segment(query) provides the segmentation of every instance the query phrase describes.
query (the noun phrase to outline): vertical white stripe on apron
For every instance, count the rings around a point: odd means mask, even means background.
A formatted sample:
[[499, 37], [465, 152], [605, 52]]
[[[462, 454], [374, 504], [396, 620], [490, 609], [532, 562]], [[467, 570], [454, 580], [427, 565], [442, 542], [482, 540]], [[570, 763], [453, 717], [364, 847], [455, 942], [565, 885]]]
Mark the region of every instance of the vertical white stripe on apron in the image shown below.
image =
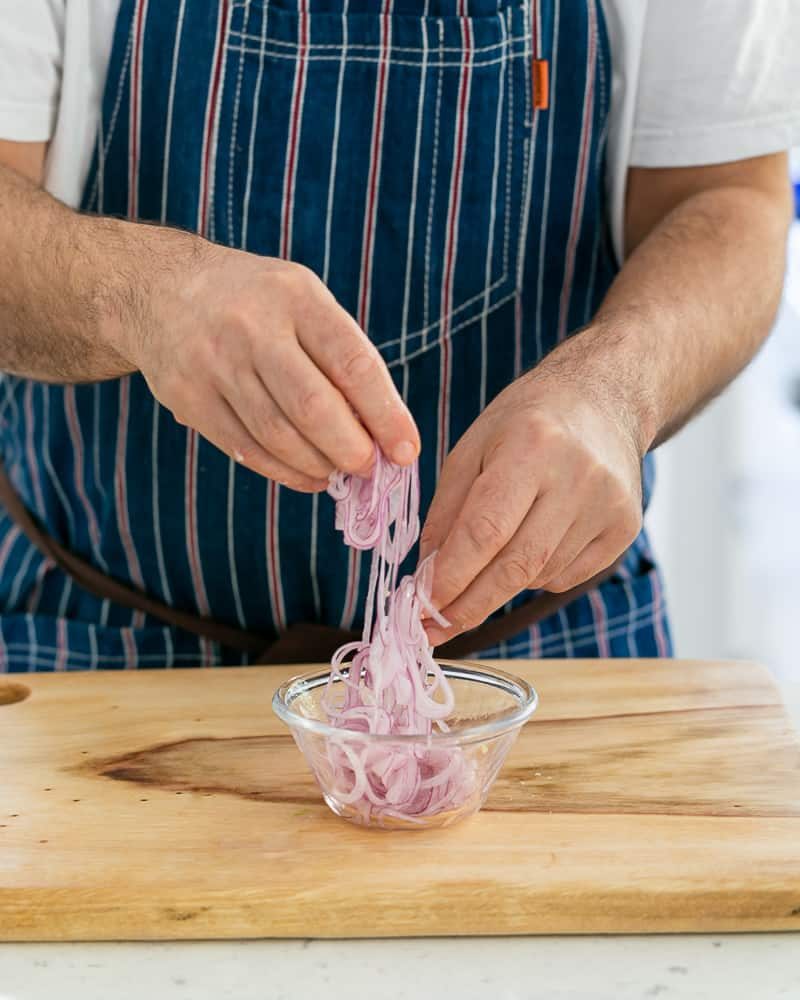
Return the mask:
[[570, 626], [564, 607], [558, 610], [558, 615], [561, 626], [561, 632], [563, 637], [564, 647], [566, 658], [574, 658], [574, 648], [570, 632]]
[[[99, 383], [95, 383], [93, 387], [92, 439], [93, 443], [93, 452], [92, 459], [95, 488], [100, 493], [104, 507], [107, 499], [107, 492], [101, 476], [100, 463], [100, 409], [101, 391]], [[101, 605], [101, 613], [100, 620], [101, 624], [106, 623], [111, 605], [108, 599], [104, 599]]]
[[378, 76], [373, 107], [373, 118], [362, 244], [362, 257], [359, 287], [358, 323], [366, 331], [369, 325], [369, 316], [376, 219], [380, 187], [383, 137], [391, 53], [391, 23], [389, 17], [393, 0], [384, 0], [380, 23], [379, 55], [377, 69]]
[[657, 570], [653, 575], [653, 582], [652, 586], [654, 607], [653, 624], [659, 657], [667, 657], [669, 654], [669, 645], [663, 623], [664, 606], [661, 584]]
[[[4, 575], [11, 552], [22, 533], [20, 528], [13, 524], [9, 528], [0, 548], [0, 578]], [[14, 592], [19, 590], [18, 582], [24, 574], [31, 556], [35, 550], [32, 545], [29, 551], [12, 588], [8, 603], [9, 608], [13, 609], [14, 603], [12, 599]], [[0, 674], [8, 671], [9, 667], [7, 646], [0, 628]]]
[[98, 666], [98, 653], [96, 633], [96, 628], [90, 625], [87, 630], [89, 640], [90, 652], [90, 669], [96, 670]]
[[[596, 147], [595, 160], [595, 172], [598, 177], [603, 177], [603, 157], [606, 147], [606, 140], [609, 127], [610, 118], [606, 108], [606, 90], [607, 86], [603, 53], [598, 55], [598, 68], [599, 100], [601, 108], [606, 111]], [[604, 234], [603, 225], [596, 225], [592, 253], [592, 260], [589, 270], [589, 279], [587, 285], [583, 321], [584, 325], [588, 323], [592, 317], [592, 310], [596, 283], [598, 275], [597, 263]]]
[[[327, 286], [329, 279], [333, 211], [337, 174], [339, 140], [341, 120], [341, 110], [348, 41], [348, 25], [347, 20], [348, 0], [345, 0], [341, 17], [342, 27], [342, 47], [340, 57], [334, 115], [334, 125], [332, 138], [326, 214], [325, 238], [322, 281]], [[311, 581], [315, 615], [318, 620], [321, 616], [321, 599], [318, 560], [318, 542], [320, 507], [318, 494], [313, 494], [311, 511], [309, 572]]]
[[[386, 106], [391, 55], [391, 26], [390, 15], [394, 0], [384, 0], [380, 20], [379, 49], [376, 89], [373, 104], [373, 114], [362, 242], [362, 253], [358, 301], [357, 320], [363, 330], [368, 332], [377, 208], [379, 199]], [[351, 548], [348, 553], [348, 576], [343, 610], [340, 622], [342, 628], [350, 628], [354, 621], [359, 587], [362, 553]]]
[[[291, 259], [294, 203], [298, 153], [303, 116], [307, 70], [309, 19], [306, 0], [300, 0], [298, 23], [298, 47], [289, 117], [289, 131], [284, 170], [281, 229], [279, 255], [282, 259]], [[271, 479], [267, 487], [267, 545], [268, 579], [273, 619], [277, 630], [281, 631], [286, 625], [285, 605], [280, 568], [279, 529], [280, 486]]]
[[168, 604], [172, 604], [173, 599], [166, 569], [166, 563], [160, 521], [160, 501], [158, 472], [159, 464], [159, 429], [161, 405], [155, 400], [153, 407], [153, 413], [151, 447], [151, 460], [152, 464], [151, 481], [152, 510], [154, 539], [159, 576], [163, 598]]
[[88, 201], [89, 207], [96, 207], [98, 211], [103, 212], [103, 201], [104, 193], [103, 186], [105, 167], [105, 160], [111, 140], [115, 130], [123, 95], [124, 84], [127, 78], [133, 46], [134, 31], [132, 26], [127, 43], [109, 123], [108, 133], [104, 138], [102, 123], [103, 119], [102, 108], [99, 116], [98, 133], [98, 168], [94, 183]]
[[434, 129], [432, 153], [432, 167], [426, 235], [423, 299], [422, 348], [426, 347], [429, 327], [430, 305], [430, 284], [432, 227], [436, 193], [438, 168], [439, 137], [443, 75], [444, 54], [443, 49], [443, 25], [441, 19], [436, 20], [438, 32], [437, 91], [434, 116]]
[[591, 590], [588, 595], [595, 627], [594, 631], [597, 640], [599, 656], [603, 658], [607, 658], [611, 655], [609, 642], [607, 632], [608, 628], [607, 623], [607, 611], [602, 598], [597, 590]]
[[161, 222], [165, 224], [167, 216], [169, 175], [174, 102], [179, 57], [185, 13], [186, 0], [180, 0], [173, 51], [168, 98], [165, 134], [161, 202]]
[[[137, 552], [134, 546], [131, 532], [127, 496], [127, 481], [126, 462], [129, 413], [130, 375], [119, 380], [118, 387], [118, 413], [114, 471], [114, 484], [117, 525], [126, 559], [127, 570], [130, 580], [141, 589], [145, 589]], [[143, 624], [144, 617], [142, 612], [135, 610], [132, 614], [132, 622], [137, 628]]]
[[258, 112], [263, 75], [269, 5], [265, 4], [262, 9], [261, 36], [259, 51], [259, 63], [252, 105], [251, 123], [248, 148], [248, 163], [243, 200], [241, 231], [241, 247], [247, 250], [248, 220], [254, 163], [255, 138], [258, 119]]
[[544, 352], [543, 343], [542, 308], [544, 287], [545, 257], [549, 210], [552, 168], [552, 154], [554, 139], [555, 105], [557, 92], [557, 62], [560, 14], [560, 0], [554, 0], [553, 21], [553, 41], [551, 45], [550, 89], [550, 100], [545, 169], [544, 188], [540, 221], [539, 261], [536, 300], [536, 320], [535, 324], [536, 346], [536, 357], [541, 358]]
[[200, 558], [197, 519], [197, 504], [198, 434], [190, 429], [187, 434], [187, 444], [184, 467], [185, 511], [185, 537], [196, 606], [202, 615], [210, 614]]
[[460, 25], [464, 55], [459, 75], [454, 143], [454, 154], [450, 184], [450, 194], [445, 242], [443, 282], [441, 296], [439, 426], [437, 440], [437, 469], [441, 469], [449, 450], [450, 388], [452, 372], [450, 353], [450, 326], [452, 311], [452, 301], [458, 245], [458, 238], [465, 149], [468, 127], [468, 111], [471, 89], [471, 71], [473, 40], [471, 23], [464, 16], [464, 0], [460, 0]]
[[338, 73], [331, 152], [326, 214], [325, 239], [322, 282], [327, 286], [329, 277], [331, 240], [331, 232], [333, 213], [333, 205], [336, 182], [343, 87], [348, 43], [348, 35], [347, 18], [348, 2], [345, 1], [341, 17], [342, 25], [342, 46]]
[[199, 188], [197, 214], [198, 222], [197, 231], [204, 236], [208, 235], [208, 222], [213, 196], [214, 145], [216, 140], [219, 96], [222, 89], [221, 82], [224, 71], [223, 46], [228, 19], [228, 0], [223, 0], [219, 4], [216, 32], [206, 106], [203, 139], [201, 150]]
[[[228, 480], [226, 510], [226, 537], [229, 573], [237, 620], [240, 627], [245, 628], [246, 624], [242, 606], [236, 561], [234, 521], [235, 486], [237, 463], [229, 459], [228, 466]], [[228, 155], [227, 213], [228, 245], [235, 246], [234, 207], [234, 182], [236, 151], [236, 141], [238, 134], [241, 93], [243, 77], [245, 47], [242, 43], [239, 54], [230, 142]], [[249, 30], [250, 16], [252, 8], [247, 6], [242, 32], [246, 35]], [[256, 118], [255, 109], [251, 117]]]
[[[531, 208], [535, 160], [540, 114], [538, 109], [532, 108], [531, 85], [525, 87], [526, 93], [526, 103], [525, 122], [531, 122], [531, 131], [527, 147], [527, 173], [525, 179], [525, 196], [518, 248], [516, 289], [517, 293], [517, 317], [515, 347], [515, 364], [514, 373], [516, 379], [521, 374], [523, 353], [522, 346], [525, 318], [523, 314], [521, 296], [528, 241], [527, 237]], [[526, 2], [526, 37], [524, 58], [527, 66], [531, 67], [533, 59], [539, 57], [531, 42], [531, 30], [535, 31], [535, 36], [538, 42], [538, 26], [531, 29], [528, 19], [529, 6]], [[531, 0], [535, 4], [534, 17], [538, 16], [538, 0]]]
[[[494, 157], [490, 203], [489, 233], [486, 258], [484, 303], [481, 318], [481, 366], [479, 408], [482, 413], [486, 406], [487, 369], [488, 365], [488, 318], [493, 255], [494, 251], [494, 238], [496, 222], [496, 207], [499, 173], [500, 142], [506, 74], [501, 61], [498, 73], [498, 98], [495, 127]], [[505, 18], [501, 17], [502, 37], [501, 59], [505, 58], [511, 64], [508, 48], [508, 32]]]
[[27, 613], [25, 619], [28, 641], [27, 645], [28, 651], [28, 672], [35, 670], [38, 665], [38, 657], [39, 649], [37, 631], [34, 625], [33, 616]]
[[105, 502], [107, 494], [101, 474], [100, 465], [100, 443], [101, 439], [100, 430], [100, 405], [101, 389], [99, 383], [95, 383], [93, 387], [93, 427], [92, 431], [93, 449], [93, 473], [96, 488]]
[[235, 484], [237, 463], [229, 461], [228, 478], [226, 525], [229, 570], [235, 606], [237, 620], [242, 629], [246, 628], [246, 622], [242, 606], [235, 554], [235, 527], [234, 514]]
[[558, 340], [562, 342], [567, 332], [568, 316], [574, 272], [575, 259], [585, 203], [586, 184], [589, 162], [589, 149], [591, 144], [593, 125], [593, 100], [596, 66], [597, 44], [597, 19], [596, 0], [588, 0], [587, 6], [588, 22], [587, 59], [580, 146], [573, 191], [573, 198], [570, 228], [565, 257], [564, 272], [559, 311]]
[[138, 0], [134, 13], [133, 26], [133, 50], [131, 64], [131, 77], [129, 95], [130, 105], [129, 128], [129, 156], [128, 215], [132, 220], [138, 217], [138, 176], [141, 111], [142, 42], [149, 0]]
[[[227, 208], [226, 212], [228, 236], [228, 245], [235, 246], [234, 231], [234, 183], [236, 152], [236, 142], [238, 135], [240, 105], [244, 66], [245, 45], [243, 41], [239, 49], [239, 55], [235, 88], [233, 112], [228, 157]], [[252, 8], [247, 5], [243, 30], [245, 37], [249, 30], [250, 15]]]
[[75, 517], [69, 500], [52, 463], [52, 459], [48, 432], [50, 427], [50, 396], [51, 386], [43, 383], [42, 388], [43, 404], [42, 427], [42, 446], [41, 457], [49, 478], [67, 517], [69, 534], [69, 542], [73, 541], [76, 535]]
[[628, 623], [626, 631], [627, 651], [628, 656], [635, 658], [639, 656], [638, 643], [636, 639], [635, 616], [635, 599], [629, 579], [623, 579], [623, 588], [625, 593], [628, 606]]
[[[197, 231], [204, 236], [209, 234], [209, 220], [213, 214], [213, 183], [219, 104], [224, 74], [224, 45], [229, 19], [229, 0], [223, 0], [219, 5], [205, 116], [203, 141], [201, 149]], [[195, 602], [198, 611], [205, 616], [211, 614], [202, 568], [198, 531], [197, 487], [199, 442], [197, 432], [190, 428], [186, 435], [185, 470], [184, 480], [185, 490], [186, 544]], [[208, 639], [200, 638], [200, 659], [206, 665], [213, 657], [213, 648]]]
[[[56, 625], [56, 658], [54, 668], [56, 672], [62, 671], [66, 668], [67, 662], [67, 646], [66, 621], [63, 615], [65, 613], [60, 610]], [[71, 589], [71, 580], [69, 580], [70, 587]]]
[[427, 22], [422, 20], [420, 26], [422, 41], [422, 60], [420, 68], [420, 80], [418, 98], [411, 194], [408, 221], [408, 232], [404, 295], [401, 328], [400, 360], [404, 365], [406, 357], [406, 343], [408, 332], [408, 317], [412, 277], [412, 269], [418, 186], [422, 125], [427, 75], [428, 49]]
[[34, 441], [33, 382], [29, 380], [25, 384], [24, 401], [24, 407], [26, 427], [26, 452], [27, 466], [30, 473], [36, 511], [43, 520], [45, 516], [45, 508], [38, 467], [38, 454]]
[[298, 24], [298, 51], [294, 77], [289, 120], [289, 133], [285, 165], [282, 202], [283, 206], [279, 256], [290, 260], [292, 249], [293, 218], [298, 152], [302, 124], [307, 68], [309, 19], [307, 9], [307, 0], [301, 0]]
[[[135, 220], [138, 216], [139, 157], [142, 95], [141, 89], [143, 52], [142, 42], [147, 14], [148, 0], [137, 0], [132, 27], [131, 75], [129, 93], [128, 200], [128, 217]], [[125, 464], [129, 411], [130, 377], [125, 377], [118, 383], [118, 396], [119, 402], [115, 472], [115, 490], [117, 505], [117, 520], [130, 577], [139, 588], [144, 589], [140, 565], [132, 540], [127, 502], [127, 480]], [[145, 622], [141, 611], [133, 611], [131, 615], [132, 624], [138, 628]], [[126, 666], [133, 666], [129, 655], [126, 659]]]
[[[9, 609], [14, 609], [19, 598], [20, 592], [31, 563], [34, 556], [38, 555], [38, 551], [30, 542], [28, 551], [16, 573], [9, 592], [8, 605]], [[4, 571], [0, 567], [0, 577]]]
[[45, 557], [40, 564], [36, 574], [34, 586], [30, 594], [26, 603], [26, 613], [32, 616], [38, 614], [44, 582], [44, 578], [47, 572], [54, 567], [54, 564], [49, 558]]
[[71, 444], [74, 463], [74, 485], [85, 514], [93, 554], [96, 561], [105, 573], [109, 572], [108, 566], [100, 550], [100, 535], [96, 513], [88, 498], [84, 481], [85, 449], [77, 413], [75, 385], [65, 385], [63, 389], [63, 398], [66, 418]]

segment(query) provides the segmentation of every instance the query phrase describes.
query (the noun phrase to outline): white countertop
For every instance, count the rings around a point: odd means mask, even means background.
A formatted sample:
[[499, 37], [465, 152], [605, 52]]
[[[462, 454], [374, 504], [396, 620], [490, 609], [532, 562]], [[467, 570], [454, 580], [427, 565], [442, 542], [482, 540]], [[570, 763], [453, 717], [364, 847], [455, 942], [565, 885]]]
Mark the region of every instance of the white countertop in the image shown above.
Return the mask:
[[0, 999], [5, 1000], [222, 1000], [339, 1000], [420, 1000], [449, 997], [465, 1000], [599, 1000], [796, 1000], [800, 995], [800, 934], [764, 935], [435, 939], [348, 941], [280, 941], [186, 943], [4, 946], [0, 951]]
[[[449, 996], [462, 1000], [732, 1000], [800, 1000], [800, 934], [782, 934], [537, 937], [337, 941], [292, 941], [47, 944], [0, 944], [0, 1000], [296, 1000], [420, 1000]], [[783, 685], [785, 698], [796, 723], [800, 726], [800, 682]]]

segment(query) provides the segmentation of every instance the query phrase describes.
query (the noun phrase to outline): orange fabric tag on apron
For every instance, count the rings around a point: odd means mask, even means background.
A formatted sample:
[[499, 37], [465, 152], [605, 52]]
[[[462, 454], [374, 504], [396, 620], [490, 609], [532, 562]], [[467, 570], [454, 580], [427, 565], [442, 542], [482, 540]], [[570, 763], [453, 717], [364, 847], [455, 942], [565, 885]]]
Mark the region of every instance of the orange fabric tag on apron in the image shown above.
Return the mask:
[[547, 60], [539, 59], [534, 59], [532, 66], [533, 102], [534, 108], [538, 110], [544, 110], [548, 108], [549, 104], [549, 65]]

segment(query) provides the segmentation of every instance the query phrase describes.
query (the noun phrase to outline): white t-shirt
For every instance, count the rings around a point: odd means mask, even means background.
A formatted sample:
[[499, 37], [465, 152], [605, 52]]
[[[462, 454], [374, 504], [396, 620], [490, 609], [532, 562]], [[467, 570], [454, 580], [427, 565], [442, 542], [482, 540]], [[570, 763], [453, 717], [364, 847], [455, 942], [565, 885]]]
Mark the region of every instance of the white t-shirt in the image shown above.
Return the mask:
[[[603, 0], [612, 49], [613, 79], [607, 178], [611, 198], [612, 230], [618, 254], [622, 244], [625, 181], [628, 166], [669, 167], [726, 162], [788, 149], [800, 142], [800, 0]], [[108, 59], [119, 0], [0, 0], [0, 138], [24, 141], [50, 141], [45, 180], [47, 189], [73, 207], [79, 203], [93, 148]]]

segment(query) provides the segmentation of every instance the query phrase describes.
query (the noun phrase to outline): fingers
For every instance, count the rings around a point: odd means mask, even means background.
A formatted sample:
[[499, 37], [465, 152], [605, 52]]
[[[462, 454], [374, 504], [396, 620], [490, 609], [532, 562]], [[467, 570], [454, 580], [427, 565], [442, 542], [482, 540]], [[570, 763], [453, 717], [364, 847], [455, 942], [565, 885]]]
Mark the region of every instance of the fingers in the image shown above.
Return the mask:
[[[464, 448], [460, 442], [446, 459], [420, 536], [420, 561], [441, 547], [466, 499], [472, 483], [480, 473], [480, 456], [477, 449]], [[438, 570], [438, 565], [434, 565], [434, 589]]]
[[569, 528], [558, 546], [545, 565], [529, 585], [533, 589], [549, 589], [550, 581], [561, 576], [591, 542], [603, 531], [605, 524], [602, 509], [597, 505], [584, 506], [581, 513]]
[[255, 372], [249, 371], [241, 376], [237, 392], [226, 394], [227, 402], [256, 441], [268, 453], [289, 467], [314, 479], [327, 479], [335, 467], [330, 460], [323, 454], [292, 425], [271, 396], [264, 384]]
[[327, 488], [327, 479], [319, 479], [306, 475], [270, 454], [256, 441], [230, 406], [222, 397], [210, 392], [210, 400], [204, 398], [201, 416], [197, 419], [187, 420], [179, 419], [180, 423], [193, 427], [210, 442], [241, 464], [264, 476], [301, 492], [319, 492]]
[[549, 490], [536, 501], [517, 532], [508, 543], [453, 602], [442, 607], [442, 613], [452, 624], [453, 628], [447, 631], [432, 627], [428, 628], [429, 639], [436, 644], [453, 635], [477, 626], [492, 612], [530, 585], [538, 576], [567, 533], [572, 515], [559, 492]]
[[498, 477], [491, 466], [474, 480], [448, 534], [440, 545], [436, 558], [432, 597], [433, 606], [442, 609], [452, 604], [505, 547], [509, 543], [528, 514], [535, 497], [535, 487], [525, 481], [517, 485]]
[[339, 390], [361, 419], [370, 434], [389, 458], [401, 465], [409, 465], [419, 455], [420, 441], [416, 425], [394, 384], [387, 368], [378, 351], [355, 322], [320, 283], [321, 308], [310, 313], [298, 327], [298, 340], [312, 360]]
[[550, 580], [547, 585], [548, 590], [555, 593], [563, 593], [579, 585], [609, 567], [628, 547], [636, 536], [620, 524], [615, 527], [604, 532], [590, 542], [562, 574]]
[[372, 439], [342, 394], [324, 375], [293, 338], [285, 338], [272, 344], [269, 356], [256, 359], [260, 377], [287, 420], [322, 454], [332, 467], [343, 471], [367, 475], [374, 461], [374, 445]]

